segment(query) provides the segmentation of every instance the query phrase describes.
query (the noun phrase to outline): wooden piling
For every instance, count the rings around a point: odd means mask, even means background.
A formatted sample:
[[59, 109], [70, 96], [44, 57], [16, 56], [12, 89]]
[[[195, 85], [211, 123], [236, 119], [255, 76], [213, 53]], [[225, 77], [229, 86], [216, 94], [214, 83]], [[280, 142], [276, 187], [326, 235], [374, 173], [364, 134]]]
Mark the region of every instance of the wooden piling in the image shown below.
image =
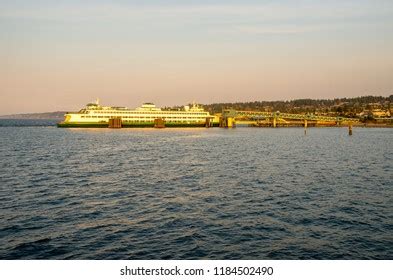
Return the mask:
[[158, 119], [154, 119], [154, 128], [165, 128], [165, 120], [161, 118], [156, 118]]
[[206, 118], [205, 125], [206, 128], [208, 128], [212, 126], [211, 119], [212, 118]]
[[221, 116], [220, 115], [219, 122], [219, 127], [224, 128], [225, 126], [225, 118]]
[[123, 127], [122, 126], [122, 122], [121, 118], [111, 118], [113, 119], [109, 119], [108, 124], [108, 128], [115, 128], [115, 129]]
[[352, 131], [352, 124], [350, 121], [348, 127], [349, 132], [349, 136], [351, 136], [353, 132]]

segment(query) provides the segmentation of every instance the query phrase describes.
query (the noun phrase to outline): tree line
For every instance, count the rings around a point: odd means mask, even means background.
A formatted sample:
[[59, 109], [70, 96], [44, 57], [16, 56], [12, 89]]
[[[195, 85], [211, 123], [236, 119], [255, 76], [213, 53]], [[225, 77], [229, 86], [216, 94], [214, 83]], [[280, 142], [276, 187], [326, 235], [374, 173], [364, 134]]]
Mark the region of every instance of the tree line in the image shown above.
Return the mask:
[[246, 102], [224, 103], [202, 104], [203, 108], [213, 114], [217, 113], [221, 113], [223, 109], [228, 109], [257, 111], [261, 111], [293, 113], [308, 113], [329, 115], [330, 114], [346, 116], [354, 116], [366, 110], [380, 109], [385, 110], [391, 110], [391, 103], [393, 106], [393, 94], [387, 97], [379, 96], [365, 96], [350, 98], [320, 99], [298, 99], [286, 101], [260, 101]]

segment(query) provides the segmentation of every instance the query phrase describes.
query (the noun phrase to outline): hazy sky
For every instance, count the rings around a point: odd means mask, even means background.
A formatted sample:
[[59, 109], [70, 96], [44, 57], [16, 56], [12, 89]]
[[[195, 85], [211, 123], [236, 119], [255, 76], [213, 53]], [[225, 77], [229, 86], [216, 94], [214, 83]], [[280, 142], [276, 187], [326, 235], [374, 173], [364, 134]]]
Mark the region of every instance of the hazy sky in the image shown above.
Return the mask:
[[329, 98], [370, 94], [385, 95], [393, 94], [393, 0], [305, 1], [217, 1], [158, 0], [154, 1], [76, 1], [72, 0], [42, 1], [0, 0], [0, 114], [65, 110], [77, 110], [98, 96], [104, 104], [134, 107], [149, 101], [161, 106], [187, 103], [194, 100], [201, 103], [265, 100], [284, 100], [298, 98]]

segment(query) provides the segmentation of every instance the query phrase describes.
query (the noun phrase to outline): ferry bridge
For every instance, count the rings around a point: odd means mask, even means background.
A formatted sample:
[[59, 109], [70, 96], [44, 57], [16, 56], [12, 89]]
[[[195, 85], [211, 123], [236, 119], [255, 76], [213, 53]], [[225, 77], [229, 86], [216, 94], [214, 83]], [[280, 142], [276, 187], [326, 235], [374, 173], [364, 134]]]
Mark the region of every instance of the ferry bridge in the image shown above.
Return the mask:
[[286, 126], [292, 124], [300, 124], [307, 128], [308, 121], [311, 121], [315, 123], [332, 123], [338, 125], [347, 124], [352, 126], [352, 123], [360, 122], [358, 118], [332, 117], [326, 116], [322, 116], [311, 114], [295, 114], [275, 112], [247, 111], [239, 111], [231, 109], [224, 109], [221, 116], [220, 121], [220, 127], [231, 127], [235, 126], [235, 123], [246, 124], [257, 124], [263, 122], [268, 125], [274, 127], [278, 125]]

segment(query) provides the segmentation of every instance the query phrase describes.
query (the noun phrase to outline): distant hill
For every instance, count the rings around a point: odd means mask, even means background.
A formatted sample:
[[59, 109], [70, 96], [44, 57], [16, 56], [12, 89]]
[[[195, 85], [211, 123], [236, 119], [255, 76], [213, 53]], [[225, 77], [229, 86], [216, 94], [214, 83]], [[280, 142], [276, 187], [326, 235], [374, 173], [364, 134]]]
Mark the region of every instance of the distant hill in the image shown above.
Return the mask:
[[0, 116], [0, 119], [49, 119], [60, 120], [64, 118], [64, 114], [67, 112], [61, 111], [57, 111], [55, 112], [36, 113], [22, 114], [18, 114], [6, 115]]
[[320, 99], [298, 99], [286, 101], [265, 101], [245, 102], [223, 103], [206, 104], [202, 106], [211, 113], [219, 113], [225, 108], [232, 108], [236, 110], [243, 110], [266, 111], [277, 112], [275, 111], [290, 113], [313, 113], [338, 115], [352, 117], [350, 116], [355, 116], [365, 110], [379, 109], [386, 110], [391, 110], [393, 103], [393, 94], [388, 97], [378, 96], [364, 96], [352, 98]]
[[[262, 101], [246, 102], [224, 103], [201, 104], [205, 109], [211, 113], [221, 113], [224, 108], [231, 108], [237, 110], [247, 110], [262, 111], [294, 113], [309, 113], [336, 116], [354, 117], [363, 112], [378, 109], [385, 111], [389, 111], [391, 116], [393, 113], [393, 94], [387, 97], [379, 96], [365, 96], [350, 98], [322, 99], [297, 99], [285, 101]], [[45, 119], [62, 120], [64, 117], [65, 111], [57, 111], [55, 112], [20, 114], [16, 114], [0, 116], [0, 119]], [[184, 106], [173, 106], [169, 107], [163, 107], [164, 110], [175, 110], [180, 109]]]

